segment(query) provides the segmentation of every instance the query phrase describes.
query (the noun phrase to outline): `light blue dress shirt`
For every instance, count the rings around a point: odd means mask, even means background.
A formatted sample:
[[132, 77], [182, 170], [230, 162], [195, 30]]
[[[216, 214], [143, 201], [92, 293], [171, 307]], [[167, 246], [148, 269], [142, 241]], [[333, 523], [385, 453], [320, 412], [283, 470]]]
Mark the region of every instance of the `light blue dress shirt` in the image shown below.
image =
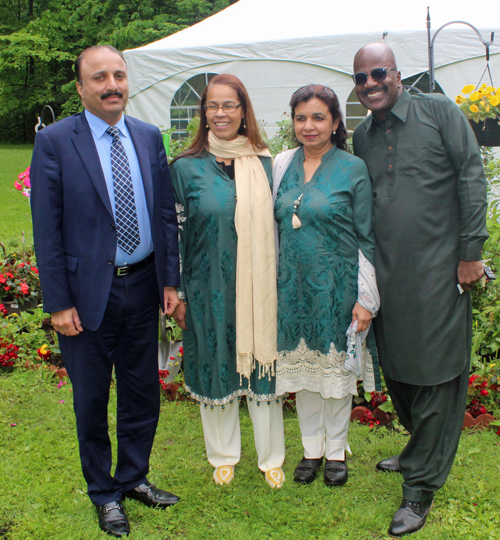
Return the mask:
[[[151, 232], [151, 228], [140, 167], [135, 148], [123, 115], [115, 125], [119, 131], [120, 138], [128, 158], [132, 180], [138, 220], [140, 235], [140, 243], [133, 253], [129, 255], [117, 245], [115, 261], [115, 266], [121, 266], [138, 262], [146, 258], [154, 249]], [[99, 156], [114, 217], [116, 223], [116, 216], [114, 190], [111, 163], [111, 152], [112, 136], [105, 132], [110, 125], [85, 109], [85, 115], [90, 127]]]

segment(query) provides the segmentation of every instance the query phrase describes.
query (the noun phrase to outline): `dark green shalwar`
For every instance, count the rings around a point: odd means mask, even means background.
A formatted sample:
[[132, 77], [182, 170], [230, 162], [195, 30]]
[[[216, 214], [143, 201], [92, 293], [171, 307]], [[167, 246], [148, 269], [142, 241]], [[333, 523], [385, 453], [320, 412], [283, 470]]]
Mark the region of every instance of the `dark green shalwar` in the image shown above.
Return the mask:
[[470, 365], [471, 331], [470, 293], [458, 294], [457, 268], [460, 259], [471, 261], [480, 260], [482, 246], [487, 236], [485, 224], [486, 208], [486, 183], [479, 148], [466, 118], [454, 103], [442, 95], [413, 95], [403, 92], [383, 123], [370, 116], [359, 125], [354, 134], [354, 152], [367, 163], [372, 183], [374, 199], [375, 265], [382, 307], [374, 323], [380, 363], [392, 398], [401, 421], [413, 436], [399, 459], [404, 478], [403, 497], [413, 501], [427, 500], [444, 484], [455, 455], [462, 427]]

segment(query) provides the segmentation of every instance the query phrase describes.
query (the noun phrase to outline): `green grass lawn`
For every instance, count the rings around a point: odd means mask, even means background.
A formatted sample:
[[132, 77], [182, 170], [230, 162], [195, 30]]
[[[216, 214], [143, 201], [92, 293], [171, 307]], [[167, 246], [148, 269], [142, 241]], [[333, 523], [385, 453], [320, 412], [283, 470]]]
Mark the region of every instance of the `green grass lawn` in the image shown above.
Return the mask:
[[33, 240], [30, 207], [28, 199], [19, 191], [15, 189], [14, 184], [19, 174], [25, 170], [30, 164], [33, 147], [29, 145], [16, 145], [0, 144], [0, 190], [1, 194], [0, 199], [0, 240], [7, 247], [12, 240], [18, 243], [22, 242], [23, 230], [25, 235], [25, 240], [28, 245], [32, 244]]
[[[350, 439], [353, 455], [349, 462], [349, 481], [346, 486], [330, 489], [323, 484], [320, 476], [311, 486], [296, 485], [292, 480], [294, 467], [302, 456], [298, 422], [294, 414], [286, 413], [285, 422], [287, 453], [284, 468], [287, 480], [282, 489], [272, 491], [257, 468], [252, 429], [247, 410], [241, 411], [243, 457], [235, 470], [235, 479], [229, 486], [219, 487], [212, 480], [212, 468], [205, 459], [203, 435], [197, 405], [164, 402], [151, 459], [150, 480], [182, 497], [180, 504], [166, 510], [152, 510], [135, 501], [125, 501], [132, 529], [131, 539], [186, 540], [354, 540], [385, 539], [388, 525], [401, 500], [400, 475], [377, 473], [373, 465], [380, 459], [398, 453], [407, 439], [404, 435], [388, 432], [385, 428], [373, 430], [359, 425], [352, 425]], [[0, 536], [10, 540], [70, 540], [110, 538], [99, 530], [94, 509], [86, 494], [86, 486], [80, 470], [70, 384], [57, 389], [57, 381], [39, 372], [17, 370], [11, 373], [0, 373]], [[457, 457], [447, 484], [437, 495], [425, 529], [411, 538], [421, 539], [464, 539], [479, 540], [500, 539], [498, 520], [500, 493], [498, 474], [500, 437], [489, 431], [467, 433], [463, 435]], [[111, 434], [114, 439], [116, 396], [113, 390], [110, 409]]]

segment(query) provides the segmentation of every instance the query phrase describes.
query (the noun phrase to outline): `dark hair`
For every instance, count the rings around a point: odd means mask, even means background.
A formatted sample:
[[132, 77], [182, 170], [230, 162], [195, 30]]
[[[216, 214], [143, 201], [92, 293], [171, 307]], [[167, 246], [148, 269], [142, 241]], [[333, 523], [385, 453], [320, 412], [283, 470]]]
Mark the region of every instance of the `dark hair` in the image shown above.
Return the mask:
[[126, 63], [123, 53], [110, 45], [95, 45], [97, 46], [92, 46], [82, 51], [75, 61], [74, 65], [74, 69], [76, 77], [78, 83], [82, 84], [81, 73], [81, 64], [87, 52], [102, 49], [106, 49], [119, 55], [122, 60]]
[[335, 134], [332, 133], [331, 138], [332, 144], [336, 145], [339, 149], [346, 150], [347, 146], [346, 142], [347, 138], [347, 133], [343, 119], [338, 98], [334, 91], [326, 86], [315, 84], [310, 84], [299, 89], [293, 94], [290, 103], [292, 121], [295, 116], [295, 109], [300, 103], [307, 102], [314, 98], [321, 100], [328, 108], [334, 122], [338, 119], [340, 120]]
[[242, 106], [243, 114], [243, 118], [240, 126], [238, 130], [238, 134], [246, 136], [252, 146], [261, 149], [267, 148], [267, 145], [262, 138], [249, 96], [244, 85], [236, 76], [228, 74], [219, 74], [210, 80], [201, 97], [200, 110], [199, 108], [200, 120], [199, 129], [190, 147], [176, 158], [173, 162], [182, 157], [189, 156], [199, 156], [209, 148], [208, 137], [207, 118], [204, 106], [207, 100], [207, 96], [211, 88], [217, 85], [225, 85], [234, 89]]

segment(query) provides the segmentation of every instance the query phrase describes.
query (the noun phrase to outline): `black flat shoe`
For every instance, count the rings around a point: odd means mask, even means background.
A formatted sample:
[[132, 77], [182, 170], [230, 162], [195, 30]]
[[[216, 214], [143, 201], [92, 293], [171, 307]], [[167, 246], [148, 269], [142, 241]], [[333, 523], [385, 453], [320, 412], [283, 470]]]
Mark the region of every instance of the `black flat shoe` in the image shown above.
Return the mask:
[[100, 528], [107, 533], [116, 537], [126, 536], [130, 533], [130, 529], [127, 517], [125, 513], [123, 505], [118, 501], [114, 501], [101, 505], [96, 505], [96, 509], [98, 514]]
[[325, 462], [324, 481], [327, 486], [338, 486], [343, 485], [347, 482], [348, 478], [348, 471], [346, 461], [326, 460]]
[[313, 482], [316, 477], [316, 474], [323, 461], [323, 457], [316, 459], [309, 459], [303, 458], [296, 468], [294, 472], [294, 481], [303, 484], [309, 484]]
[[401, 538], [416, 532], [424, 527], [428, 513], [431, 509], [433, 501], [430, 499], [420, 502], [415, 502], [404, 499], [403, 500], [400, 507], [393, 517], [388, 531], [388, 535], [393, 538]]
[[399, 459], [399, 455], [397, 455], [381, 461], [376, 464], [377, 470], [384, 472], [395, 472], [400, 473]]
[[124, 493], [124, 496], [135, 499], [150, 507], [158, 507], [162, 508], [173, 505], [180, 501], [180, 498], [169, 492], [160, 489], [148, 481]]

